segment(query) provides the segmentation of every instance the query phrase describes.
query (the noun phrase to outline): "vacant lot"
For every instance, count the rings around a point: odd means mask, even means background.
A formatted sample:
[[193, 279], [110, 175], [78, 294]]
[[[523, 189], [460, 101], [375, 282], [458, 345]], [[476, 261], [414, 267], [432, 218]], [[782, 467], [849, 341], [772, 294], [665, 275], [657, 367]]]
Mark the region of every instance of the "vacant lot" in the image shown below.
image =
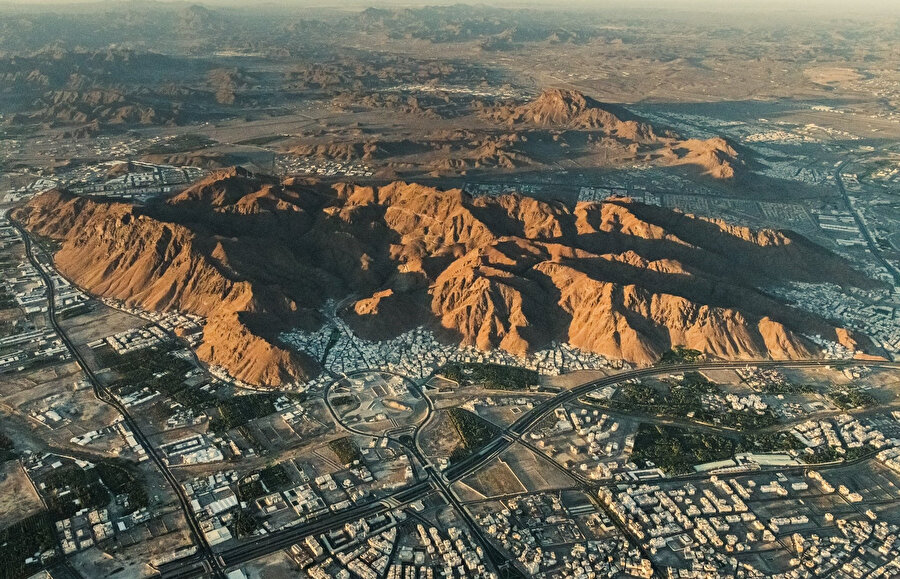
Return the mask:
[[498, 458], [487, 467], [478, 471], [464, 481], [467, 485], [486, 497], [517, 493], [523, 493], [527, 491], [518, 477], [510, 468], [509, 464]]
[[42, 508], [42, 504], [34, 489], [28, 480], [18, 460], [11, 460], [0, 464], [0, 529], [5, 528], [17, 521], [37, 512]]

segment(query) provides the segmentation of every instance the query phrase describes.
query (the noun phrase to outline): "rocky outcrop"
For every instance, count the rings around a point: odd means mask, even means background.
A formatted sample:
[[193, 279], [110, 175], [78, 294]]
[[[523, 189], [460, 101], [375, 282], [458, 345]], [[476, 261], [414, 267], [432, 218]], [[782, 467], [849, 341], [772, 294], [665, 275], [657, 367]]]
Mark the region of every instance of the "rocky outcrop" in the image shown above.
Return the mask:
[[47, 92], [35, 105], [36, 110], [30, 115], [31, 119], [56, 125], [86, 124], [95, 123], [102, 125], [150, 125], [174, 123], [179, 119], [179, 110], [171, 106], [159, 108], [146, 103], [139, 97], [115, 90], [97, 89], [83, 90], [63, 90]]
[[330, 297], [347, 305], [340, 315], [367, 337], [385, 338], [426, 323], [461, 343], [521, 354], [563, 339], [586, 350], [640, 364], [651, 363], [676, 344], [723, 358], [801, 358], [815, 355], [815, 347], [802, 336], [816, 334], [859, 348], [864, 339], [764, 295], [759, 287], [790, 280], [869, 287], [875, 284], [842, 259], [790, 232], [751, 229], [622, 200], [567, 206], [514, 195], [474, 199], [462, 192], [397, 182], [377, 188], [341, 184], [332, 189], [296, 181], [280, 182], [233, 169], [217, 173], [167, 201], [144, 207], [77, 197], [58, 191], [43, 194], [15, 213], [34, 232], [61, 241], [55, 260], [61, 271], [88, 291], [152, 309], [176, 309], [204, 315], [208, 321], [199, 356], [248, 382], [275, 385], [304, 378], [316, 372], [315, 362], [278, 346], [277, 333], [291, 326], [316, 327], [318, 309]]
[[512, 126], [522, 124], [530, 124], [538, 126], [598, 131], [621, 139], [639, 143], [652, 142], [658, 139], [651, 125], [632, 119], [624, 120], [606, 108], [600, 103], [576, 91], [553, 88], [543, 91], [534, 101], [518, 106], [501, 106], [488, 111], [487, 116], [496, 121]]
[[63, 274], [95, 295], [117, 299], [151, 310], [178, 310], [206, 316], [207, 322], [198, 355], [206, 362], [226, 367], [235, 377], [250, 383], [274, 386], [315, 374], [316, 366], [304, 357], [281, 348], [250, 331], [240, 318], [241, 313], [266, 312], [294, 313], [296, 306], [285, 296], [240, 277], [225, 264], [217, 263], [222, 246], [200, 238], [184, 225], [166, 222], [142, 214], [128, 204], [98, 202], [56, 191], [41, 195], [18, 214], [38, 234], [60, 240], [62, 245], [54, 257], [57, 266]]
[[576, 91], [554, 88], [545, 90], [533, 101], [518, 105], [505, 105], [488, 108], [482, 113], [485, 118], [511, 127], [528, 126], [561, 131], [586, 131], [591, 133], [591, 140], [600, 153], [607, 156], [618, 151], [623, 159], [630, 158], [667, 165], [690, 165], [698, 167], [706, 174], [718, 179], [729, 179], [735, 176], [736, 168], [741, 165], [737, 151], [723, 138], [701, 139], [681, 139], [670, 130], [660, 134], [650, 125], [635, 118], [622, 109], [600, 103]]

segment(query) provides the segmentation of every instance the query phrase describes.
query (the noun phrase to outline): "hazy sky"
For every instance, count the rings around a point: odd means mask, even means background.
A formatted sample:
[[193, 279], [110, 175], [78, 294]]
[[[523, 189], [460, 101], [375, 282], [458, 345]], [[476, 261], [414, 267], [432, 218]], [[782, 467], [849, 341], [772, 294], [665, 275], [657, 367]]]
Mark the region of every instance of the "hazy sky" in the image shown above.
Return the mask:
[[[727, 10], [734, 7], [755, 8], [790, 7], [812, 9], [845, 9], [858, 6], [870, 8], [874, 7], [895, 9], [900, 14], [900, 3], [896, 0], [688, 0], [476, 0], [468, 1], [450, 0], [250, 0], [150, 0], [154, 2], [233, 6], [243, 6], [248, 7], [259, 4], [282, 5], [300, 5], [339, 8], [350, 5], [357, 6], [414, 6], [448, 4], [462, 4], [504, 6], [521, 6], [551, 8], [565, 8], [577, 6], [581, 8], [599, 7], [608, 8], [616, 7], [665, 6], [672, 8], [701, 8], [713, 11]], [[25, 6], [32, 5], [102, 4], [126, 3], [133, 0], [0, 0], [0, 3]]]
[[[607, 10], [622, 9], [633, 11], [643, 8], [688, 11], [700, 10], [707, 13], [752, 12], [758, 13], [773, 12], [808, 12], [831, 16], [847, 13], [858, 15], [870, 14], [874, 12], [900, 15], [900, 0], [629, 0], [422, 0], [217, 0], [151, 0], [157, 2], [219, 6], [233, 6], [249, 7], [263, 5], [300, 7], [298, 6], [356, 9], [370, 6], [389, 7], [456, 4], [461, 3], [481, 5], [570, 10], [574, 8]], [[0, 0], [0, 4], [25, 7], [47, 7], [80, 4], [107, 5], [139, 0]]]

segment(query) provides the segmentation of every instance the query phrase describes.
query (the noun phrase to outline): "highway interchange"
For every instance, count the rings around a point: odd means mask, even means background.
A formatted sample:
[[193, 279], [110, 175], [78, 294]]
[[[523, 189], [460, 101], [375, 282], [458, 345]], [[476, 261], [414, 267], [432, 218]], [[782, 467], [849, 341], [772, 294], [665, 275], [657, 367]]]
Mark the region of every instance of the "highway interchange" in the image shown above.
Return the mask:
[[224, 573], [213, 553], [190, 506], [190, 502], [182, 487], [164, 461], [145, 435], [127, 409], [101, 382], [75, 346], [68, 335], [59, 323], [56, 313], [55, 288], [52, 278], [36, 255], [32, 240], [21, 225], [11, 221], [22, 237], [24, 244], [27, 258], [43, 280], [46, 290], [49, 322], [64, 344], [91, 384], [95, 395], [99, 400], [112, 406], [117, 410], [147, 455], [169, 484], [176, 495], [186, 519], [204, 571], [214, 577], [224, 577]]
[[[505, 569], [508, 576], [516, 576], [516, 569], [505, 566], [503, 556], [491, 542], [485, 538], [452, 487], [453, 483], [464, 479], [487, 465], [516, 443], [534, 449], [524, 438], [527, 433], [562, 404], [570, 403], [595, 390], [633, 379], [680, 372], [714, 369], [738, 369], [751, 365], [763, 368], [855, 365], [900, 368], [900, 363], [873, 361], [802, 360], [796, 361], [755, 360], [751, 361], [713, 361], [640, 368], [621, 372], [592, 381], [562, 392], [541, 402], [498, 433], [496, 437], [479, 450], [442, 472], [430, 462], [422, 451], [419, 434], [434, 414], [433, 402], [424, 391], [418, 390], [428, 403], [428, 413], [425, 419], [414, 428], [412, 434], [393, 439], [411, 452], [427, 475], [426, 479], [374, 501], [365, 503], [339, 512], [323, 514], [305, 523], [256, 537], [215, 553], [208, 544], [181, 485], [125, 407], [99, 380], [59, 323], [56, 315], [55, 290], [51, 276], [37, 256], [31, 238], [19, 224], [13, 223], [23, 239], [28, 259], [41, 276], [47, 289], [49, 321], [93, 386], [96, 397], [117, 410], [153, 463], [169, 484], [177, 497], [197, 549], [195, 554], [160, 565], [158, 571], [161, 579], [176, 579], [192, 577], [224, 577], [225, 570], [287, 548], [309, 536], [323, 533], [360, 519], [386, 514], [431, 496], [439, 496], [456, 510], [467, 524], [495, 567]], [[540, 452], [536, 453], [567, 473], [580, 488], [596, 491], [590, 484]], [[350, 432], [372, 436], [344, 424], [328, 402], [327, 389], [323, 399], [338, 424]], [[588, 494], [594, 499], [597, 492]]]
[[[431, 466], [421, 451], [416, 435], [414, 445], [404, 444], [426, 467], [428, 479], [375, 501], [336, 513], [328, 513], [310, 522], [265, 535], [220, 552], [221, 561], [229, 568], [288, 547], [311, 535], [315, 535], [340, 527], [348, 522], [389, 512], [436, 494], [455, 507], [473, 528], [476, 537], [481, 537], [476, 526], [450, 486], [483, 468], [515, 444], [525, 444], [524, 436], [545, 417], [549, 415], [561, 404], [573, 401], [586, 394], [598, 389], [632, 379], [686, 371], [712, 369], [738, 369], [751, 365], [770, 368], [781, 367], [804, 367], [854, 365], [900, 368], [900, 364], [891, 362], [816, 360], [788, 361], [757, 360], [736, 362], [707, 362], [643, 368], [623, 372], [596, 380], [561, 393], [542, 402], [499, 433], [494, 439], [472, 455], [441, 473]], [[169, 563], [160, 569], [162, 578], [196, 577], [203, 573], [196, 562], [190, 559]], [[688, 475], [687, 479], [703, 478], [708, 475]], [[563, 467], [548, 457], [558, 468]]]

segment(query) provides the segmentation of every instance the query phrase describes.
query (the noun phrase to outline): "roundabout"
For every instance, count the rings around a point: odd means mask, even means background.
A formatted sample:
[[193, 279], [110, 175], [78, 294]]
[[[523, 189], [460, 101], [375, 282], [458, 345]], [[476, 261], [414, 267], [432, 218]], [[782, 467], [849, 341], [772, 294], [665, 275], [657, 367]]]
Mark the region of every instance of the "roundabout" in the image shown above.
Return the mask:
[[412, 381], [402, 376], [388, 372], [367, 370], [350, 374], [335, 382], [327, 392], [326, 401], [341, 423], [355, 431], [381, 437], [386, 432], [416, 427], [428, 418], [428, 403]]

